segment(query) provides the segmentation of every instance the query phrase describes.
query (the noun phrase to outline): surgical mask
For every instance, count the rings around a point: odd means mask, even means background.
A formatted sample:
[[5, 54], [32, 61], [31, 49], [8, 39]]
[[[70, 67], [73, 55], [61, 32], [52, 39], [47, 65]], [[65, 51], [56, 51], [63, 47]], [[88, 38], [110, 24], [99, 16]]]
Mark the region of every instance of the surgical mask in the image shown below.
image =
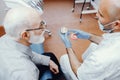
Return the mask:
[[30, 33], [31, 35], [29, 42], [35, 44], [43, 43], [45, 40], [44, 33], [46, 32], [44, 31], [40, 34], [42, 35], [37, 36], [39, 35], [34, 35], [34, 33], [32, 32]]
[[[99, 22], [101, 21], [98, 21], [98, 23], [100, 30], [104, 32], [109, 33], [113, 32], [115, 30], [113, 28], [109, 29], [105, 29], [104, 25]], [[109, 24], [106, 25], [109, 26]], [[111, 24], [111, 23], [110, 22], [110, 24]]]

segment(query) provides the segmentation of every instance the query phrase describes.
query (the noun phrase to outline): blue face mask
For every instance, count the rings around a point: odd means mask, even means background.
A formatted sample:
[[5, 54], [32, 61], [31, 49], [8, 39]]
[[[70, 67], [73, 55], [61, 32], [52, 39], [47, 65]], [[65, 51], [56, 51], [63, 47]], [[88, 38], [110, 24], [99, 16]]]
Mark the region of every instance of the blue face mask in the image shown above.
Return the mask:
[[101, 31], [108, 33], [110, 33], [114, 31], [114, 29], [105, 29], [103, 24], [100, 23], [100, 21], [98, 21], [98, 24]]

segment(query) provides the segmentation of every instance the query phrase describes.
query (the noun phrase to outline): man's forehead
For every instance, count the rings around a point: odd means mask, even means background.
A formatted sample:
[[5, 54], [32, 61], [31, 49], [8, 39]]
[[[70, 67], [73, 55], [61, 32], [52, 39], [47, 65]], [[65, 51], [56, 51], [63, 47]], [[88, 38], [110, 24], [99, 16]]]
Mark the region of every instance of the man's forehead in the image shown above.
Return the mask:
[[[101, 17], [99, 18], [103, 18], [101, 20], [105, 22], [110, 22], [120, 19], [120, 0], [100, 0], [99, 8], [98, 11], [99, 9], [98, 13]], [[117, 1], [119, 2], [114, 2]], [[119, 4], [119, 5], [118, 6], [118, 4]]]
[[110, 10], [111, 8], [110, 7], [119, 7], [120, 9], [120, 0], [100, 0], [100, 2], [99, 2], [101, 7], [104, 6], [108, 7]]
[[110, 17], [111, 11], [112, 10], [112, 6], [110, 2], [110, 0], [101, 0], [99, 6], [99, 11], [102, 15], [102, 16], [106, 17]]
[[108, 15], [108, 7], [106, 5], [102, 4], [99, 5], [98, 13], [102, 16], [100, 17], [106, 17], [104, 16]]

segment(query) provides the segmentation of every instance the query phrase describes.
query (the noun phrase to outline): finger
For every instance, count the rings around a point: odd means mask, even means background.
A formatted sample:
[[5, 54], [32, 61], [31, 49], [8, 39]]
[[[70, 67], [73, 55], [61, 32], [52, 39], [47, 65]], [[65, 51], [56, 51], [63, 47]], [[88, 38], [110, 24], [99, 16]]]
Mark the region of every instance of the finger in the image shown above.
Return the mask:
[[68, 29], [65, 27], [61, 27], [61, 33], [65, 34], [66, 32], [67, 34]]
[[56, 70], [56, 73], [59, 73], [58, 67]]
[[56, 74], [58, 73], [57, 69], [53, 69], [55, 75]]
[[52, 68], [51, 71], [55, 74], [59, 73], [59, 70], [54, 68]]
[[62, 34], [59, 29], [59, 37], [60, 35], [61, 39], [64, 39], [65, 34]]
[[78, 39], [76, 34], [71, 34], [71, 37], [70, 35], [71, 39], [75, 40]]
[[70, 28], [69, 32], [75, 33], [79, 31], [76, 29], [71, 29]]
[[54, 73], [55, 73], [55, 70], [52, 68], [49, 69]]

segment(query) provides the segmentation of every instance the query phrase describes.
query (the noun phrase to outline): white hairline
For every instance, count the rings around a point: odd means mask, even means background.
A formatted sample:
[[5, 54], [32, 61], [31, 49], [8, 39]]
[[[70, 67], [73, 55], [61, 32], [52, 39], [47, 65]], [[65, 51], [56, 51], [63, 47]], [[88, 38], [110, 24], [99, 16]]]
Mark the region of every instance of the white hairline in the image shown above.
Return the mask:
[[[5, 18], [3, 25], [4, 25], [5, 30], [6, 34], [10, 35], [11, 37], [14, 37], [14, 38], [20, 38], [21, 32], [25, 31], [26, 29], [32, 28], [32, 25], [31, 25], [32, 23], [30, 23], [31, 21], [29, 20], [29, 18], [27, 19], [25, 18], [23, 19], [24, 16], [24, 12], [23, 15], [20, 15], [21, 16], [20, 18], [21, 18], [21, 21], [19, 19], [15, 20], [13, 23], [10, 23], [10, 21]], [[10, 12], [8, 12], [7, 17], [8, 19], [12, 17], [9, 17], [9, 14], [11, 15]], [[35, 11], [35, 13], [38, 12], [35, 10], [31, 8], [27, 8], [27, 9], [30, 9]], [[33, 17], [35, 16], [32, 14]], [[14, 18], [13, 16], [12, 18]], [[34, 12], [31, 12], [34, 13]], [[17, 15], [18, 16], [19, 14]], [[32, 17], [30, 16], [30, 17]], [[26, 13], [27, 14], [27, 13]], [[29, 13], [28, 13], [29, 14]], [[22, 17], [23, 16], [23, 17]], [[14, 20], [14, 19], [13, 20]]]

